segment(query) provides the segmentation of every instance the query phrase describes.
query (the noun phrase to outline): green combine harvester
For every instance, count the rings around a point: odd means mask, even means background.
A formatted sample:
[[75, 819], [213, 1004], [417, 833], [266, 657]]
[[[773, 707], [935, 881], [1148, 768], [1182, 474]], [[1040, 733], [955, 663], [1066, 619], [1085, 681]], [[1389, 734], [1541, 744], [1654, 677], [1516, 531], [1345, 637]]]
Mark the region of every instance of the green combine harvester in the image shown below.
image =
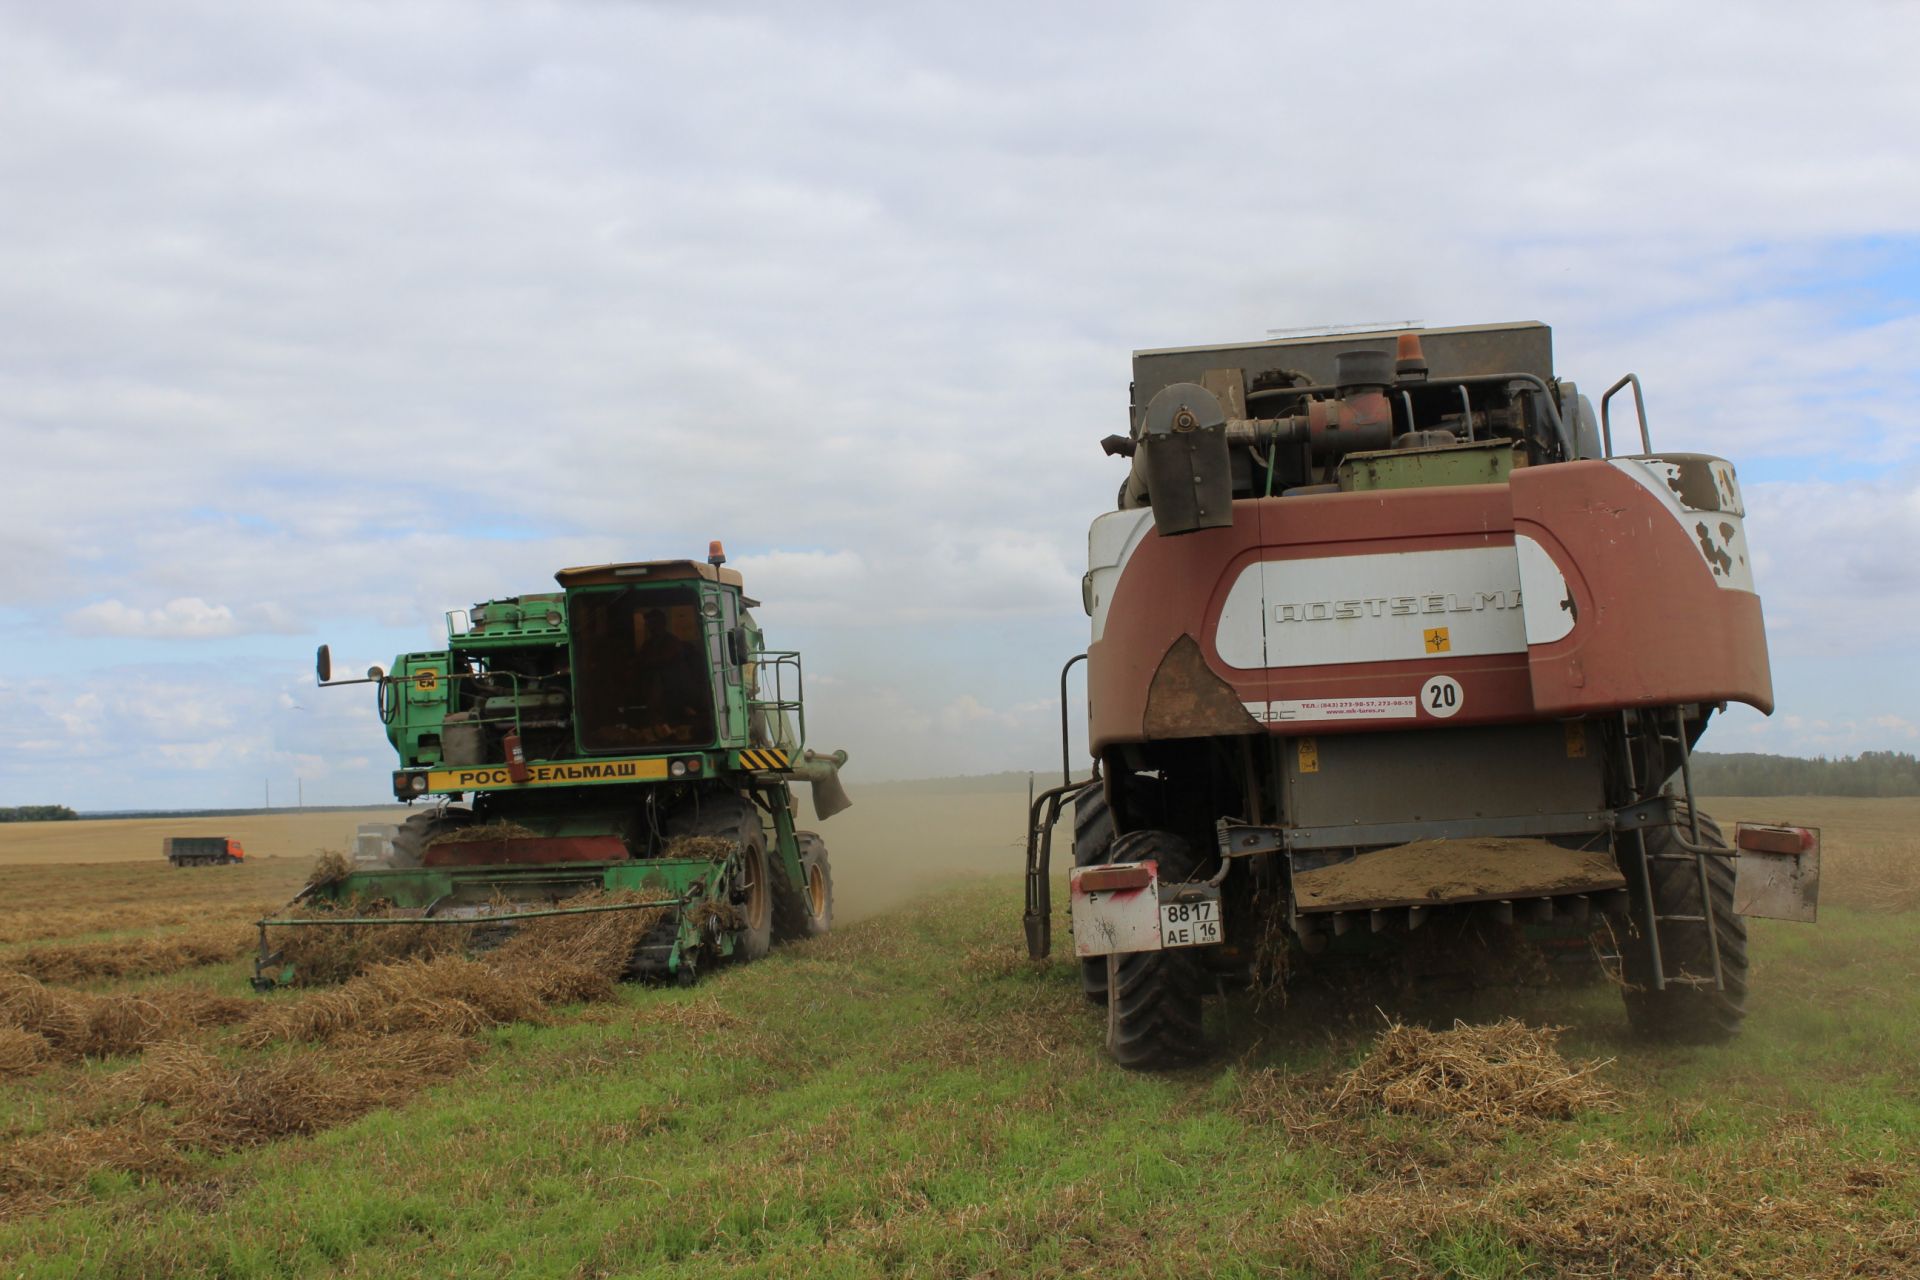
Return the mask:
[[280, 916], [261, 921], [255, 986], [263, 990], [299, 980], [282, 950], [291, 929], [436, 924], [470, 928], [477, 946], [510, 933], [516, 921], [559, 914], [642, 909], [661, 912], [628, 974], [691, 982], [701, 968], [726, 958], [757, 959], [776, 941], [824, 934], [832, 923], [833, 885], [826, 845], [817, 834], [797, 830], [791, 783], [810, 783], [816, 816], [825, 819], [850, 805], [837, 776], [847, 754], [808, 751], [800, 654], [768, 647], [749, 610], [756, 606], [716, 541], [706, 562], [670, 560], [565, 569], [555, 575], [562, 591], [501, 598], [450, 614], [446, 649], [400, 655], [388, 673], [375, 666], [363, 679], [333, 680], [328, 646], [316, 656], [320, 685], [371, 684], [399, 764], [391, 781], [400, 802], [438, 801], [400, 824], [386, 858], [305, 890]]

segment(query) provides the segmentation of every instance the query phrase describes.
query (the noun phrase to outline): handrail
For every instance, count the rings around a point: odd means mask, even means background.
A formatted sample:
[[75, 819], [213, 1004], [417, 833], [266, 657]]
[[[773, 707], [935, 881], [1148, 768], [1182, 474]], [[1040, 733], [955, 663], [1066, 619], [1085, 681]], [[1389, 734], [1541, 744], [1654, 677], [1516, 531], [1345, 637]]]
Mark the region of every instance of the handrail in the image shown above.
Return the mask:
[[[746, 700], [750, 721], [754, 710], [794, 713], [797, 739], [795, 749], [803, 748], [807, 740], [804, 698], [804, 674], [800, 651], [760, 650], [749, 651], [746, 661], [755, 667], [755, 682], [757, 690], [762, 667], [772, 672], [773, 696], [769, 698], [749, 696]], [[784, 688], [784, 670], [789, 666], [793, 669], [796, 686], [793, 696], [787, 698]]]
[[1636, 407], [1643, 447], [1643, 453], [1648, 454], [1652, 452], [1641, 384], [1636, 374], [1628, 373], [1618, 380], [1604, 393], [1601, 403], [1601, 422], [1605, 457], [1613, 457], [1610, 426], [1609, 402], [1613, 396], [1624, 388], [1631, 386]]

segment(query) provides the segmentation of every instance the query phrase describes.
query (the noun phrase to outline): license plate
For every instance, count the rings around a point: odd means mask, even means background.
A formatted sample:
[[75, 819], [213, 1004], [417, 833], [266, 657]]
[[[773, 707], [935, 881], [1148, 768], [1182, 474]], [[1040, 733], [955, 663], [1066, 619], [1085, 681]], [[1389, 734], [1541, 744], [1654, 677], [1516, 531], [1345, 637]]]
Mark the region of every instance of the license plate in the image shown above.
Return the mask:
[[1164, 902], [1160, 905], [1162, 946], [1166, 948], [1219, 944], [1223, 939], [1221, 907], [1217, 898], [1184, 902]]

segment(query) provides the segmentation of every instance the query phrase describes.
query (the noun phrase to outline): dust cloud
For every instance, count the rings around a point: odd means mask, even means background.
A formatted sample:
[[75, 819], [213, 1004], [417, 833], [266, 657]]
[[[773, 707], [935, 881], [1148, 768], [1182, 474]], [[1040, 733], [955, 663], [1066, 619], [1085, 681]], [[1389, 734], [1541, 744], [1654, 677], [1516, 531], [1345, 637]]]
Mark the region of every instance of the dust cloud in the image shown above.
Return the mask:
[[813, 817], [808, 787], [796, 787], [802, 827], [818, 831], [827, 844], [834, 873], [836, 922], [843, 923], [889, 910], [914, 897], [956, 879], [982, 875], [1018, 876], [1022, 868], [1027, 798], [1025, 775], [1000, 774], [982, 777], [906, 782], [864, 783], [850, 776], [845, 785], [854, 806], [821, 823]]

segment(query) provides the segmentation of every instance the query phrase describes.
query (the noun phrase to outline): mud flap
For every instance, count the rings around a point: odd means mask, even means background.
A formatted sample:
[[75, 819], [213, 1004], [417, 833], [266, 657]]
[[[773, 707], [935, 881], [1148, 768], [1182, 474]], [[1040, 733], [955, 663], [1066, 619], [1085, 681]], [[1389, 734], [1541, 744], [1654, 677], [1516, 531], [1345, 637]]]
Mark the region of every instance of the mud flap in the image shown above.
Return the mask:
[[1156, 860], [1131, 863], [1100, 864], [1074, 868], [1070, 873], [1070, 891], [1076, 955], [1082, 958], [1217, 944], [1224, 939], [1219, 886], [1203, 883], [1160, 883]]
[[1735, 844], [1738, 854], [1735, 864], [1734, 909], [1737, 914], [1810, 923], [1816, 921], [1821, 847], [1819, 829], [1742, 823], [1736, 825]]

